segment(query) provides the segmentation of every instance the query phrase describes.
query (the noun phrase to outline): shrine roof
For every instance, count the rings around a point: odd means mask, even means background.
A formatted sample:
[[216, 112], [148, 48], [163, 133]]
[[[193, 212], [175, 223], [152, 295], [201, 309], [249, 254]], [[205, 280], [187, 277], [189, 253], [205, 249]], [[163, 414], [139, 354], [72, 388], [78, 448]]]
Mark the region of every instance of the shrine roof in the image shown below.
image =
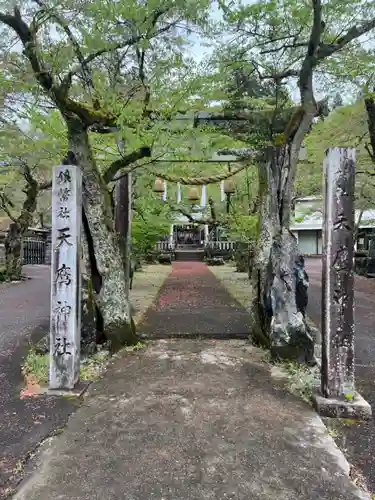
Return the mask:
[[[323, 217], [321, 212], [318, 211], [314, 213], [307, 216], [300, 222], [292, 224], [290, 229], [293, 231], [310, 230], [321, 230], [323, 225]], [[360, 228], [375, 228], [375, 210], [365, 210], [362, 215], [361, 219]], [[355, 219], [357, 223], [358, 221], [361, 210], [356, 210], [355, 215]]]

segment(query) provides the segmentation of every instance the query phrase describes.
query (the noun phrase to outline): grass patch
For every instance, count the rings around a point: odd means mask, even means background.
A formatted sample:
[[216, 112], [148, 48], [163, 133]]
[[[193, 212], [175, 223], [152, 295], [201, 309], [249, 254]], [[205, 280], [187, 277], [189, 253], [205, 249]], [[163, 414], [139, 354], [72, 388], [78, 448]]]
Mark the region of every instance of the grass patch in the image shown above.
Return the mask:
[[341, 436], [340, 435], [339, 431], [335, 428], [328, 428], [328, 433], [332, 438], [337, 439], [337, 438]]
[[342, 419], [337, 419], [341, 424], [344, 427], [349, 427], [357, 425], [358, 425], [362, 422], [359, 420], [357, 420], [345, 418], [340, 418]]
[[[38, 354], [36, 351], [34, 346], [31, 346], [27, 356], [22, 366], [22, 372], [24, 376], [31, 376], [36, 383], [42, 386], [48, 385], [49, 373], [49, 354]], [[81, 360], [80, 375], [80, 379], [84, 381], [92, 381], [97, 379], [102, 371], [106, 362], [109, 357], [109, 352], [103, 349], [97, 351], [98, 352], [91, 356]]]
[[289, 392], [302, 398], [306, 403], [311, 403], [313, 388], [319, 384], [320, 380], [320, 373], [318, 368], [312, 369], [294, 362], [289, 362], [285, 361], [278, 364], [281, 369], [286, 373], [288, 381], [286, 387]]
[[36, 383], [40, 385], [48, 385], [49, 359], [49, 354], [42, 355], [38, 354], [32, 345], [29, 350], [28, 354], [22, 367], [22, 371], [23, 375], [28, 376], [32, 376]]
[[236, 272], [234, 266], [227, 264], [224, 266], [210, 267], [211, 271], [227, 290], [229, 294], [245, 308], [249, 311], [251, 298], [251, 284], [247, 273], [243, 272]]
[[[42, 386], [48, 385], [49, 371], [49, 354], [38, 354], [34, 346], [30, 346], [28, 354], [22, 366], [22, 372], [24, 376], [31, 376], [36, 383]], [[93, 381], [98, 379], [104, 368], [107, 360], [109, 359], [109, 351], [102, 349], [98, 345], [98, 352], [91, 356], [81, 359], [80, 376], [80, 380], [85, 381]], [[146, 347], [146, 343], [139, 341], [135, 345], [123, 347], [124, 352], [138, 352]]]
[[130, 346], [123, 347], [125, 348], [123, 350], [126, 352], [136, 352], [141, 350], [145, 348], [146, 347], [146, 343], [141, 341], [139, 341], [135, 344]]
[[98, 352], [93, 355], [82, 360], [80, 370], [80, 379], [84, 381], [92, 381], [97, 380], [104, 368], [105, 364], [109, 357], [109, 352], [105, 350], [98, 350]]
[[7, 281], [7, 275], [6, 268], [4, 266], [0, 266], [0, 282], [3, 282]]
[[170, 266], [158, 265], [148, 265], [143, 268], [141, 273], [137, 272], [134, 276], [133, 288], [130, 292], [130, 298], [133, 314], [133, 319], [137, 327], [141, 323], [148, 309], [153, 303], [161, 287], [164, 283], [171, 270]]

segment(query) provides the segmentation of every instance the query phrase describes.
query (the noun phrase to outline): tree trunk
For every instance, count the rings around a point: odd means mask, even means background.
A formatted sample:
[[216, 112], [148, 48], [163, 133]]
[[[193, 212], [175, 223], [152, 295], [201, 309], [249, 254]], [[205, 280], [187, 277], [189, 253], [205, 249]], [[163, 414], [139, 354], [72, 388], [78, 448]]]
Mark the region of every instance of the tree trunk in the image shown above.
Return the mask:
[[9, 230], [4, 242], [5, 252], [6, 270], [7, 278], [11, 281], [18, 281], [22, 279], [22, 267], [23, 263], [22, 248], [22, 232], [20, 226], [16, 223], [10, 223]]
[[305, 312], [307, 304], [307, 296], [308, 278], [304, 268], [303, 258], [299, 253], [296, 239], [289, 230], [289, 225], [292, 182], [288, 178], [291, 171], [289, 167], [290, 157], [289, 151], [282, 148], [269, 148], [264, 161], [259, 166], [259, 215], [258, 238], [251, 273], [252, 291], [251, 336], [255, 342], [270, 349], [273, 357], [290, 359], [309, 364], [314, 362], [314, 343], [305, 320]]
[[365, 100], [365, 105], [367, 114], [368, 128], [371, 147], [370, 155], [373, 162], [375, 161], [375, 101], [373, 97], [367, 97]]
[[81, 283], [82, 287], [81, 294], [81, 351], [84, 353], [90, 354], [96, 350], [96, 345], [104, 342], [106, 339], [103, 331], [102, 318], [95, 301], [95, 296], [93, 291], [92, 280], [90, 265], [90, 254], [85, 231], [83, 231], [81, 238]]
[[83, 172], [83, 224], [88, 247], [92, 292], [97, 306], [102, 317], [103, 329], [107, 338], [111, 343], [111, 350], [118, 350], [122, 345], [136, 342], [135, 326], [132, 319], [128, 300], [126, 296], [125, 279], [122, 256], [116, 235], [113, 226], [113, 214], [109, 192], [96, 166], [89, 143], [87, 131], [80, 121], [69, 117], [67, 119], [69, 148], [74, 154]]

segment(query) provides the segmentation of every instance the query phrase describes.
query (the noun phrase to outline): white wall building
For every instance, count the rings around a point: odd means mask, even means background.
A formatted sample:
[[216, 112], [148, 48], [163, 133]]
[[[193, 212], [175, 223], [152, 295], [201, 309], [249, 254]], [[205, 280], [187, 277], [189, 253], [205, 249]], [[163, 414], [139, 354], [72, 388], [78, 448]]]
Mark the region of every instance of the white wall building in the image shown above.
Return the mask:
[[[291, 230], [297, 237], [300, 251], [306, 255], [322, 255], [322, 232], [323, 222], [322, 205], [323, 201], [322, 197], [317, 197], [311, 196], [302, 198], [296, 199], [294, 223], [291, 226]], [[370, 236], [375, 234], [375, 209], [373, 210], [365, 210], [362, 215], [361, 219], [360, 228], [357, 240], [357, 249], [360, 250], [362, 249], [367, 250], [369, 244]], [[356, 210], [355, 217], [357, 222], [360, 214], [360, 210]]]

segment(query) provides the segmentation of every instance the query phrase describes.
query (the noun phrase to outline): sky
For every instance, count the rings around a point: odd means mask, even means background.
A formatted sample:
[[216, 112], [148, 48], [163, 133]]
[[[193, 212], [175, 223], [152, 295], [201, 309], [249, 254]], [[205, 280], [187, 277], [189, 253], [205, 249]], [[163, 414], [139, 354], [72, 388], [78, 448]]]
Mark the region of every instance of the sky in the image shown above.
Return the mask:
[[[201, 44], [201, 42], [198, 36], [194, 34], [191, 35], [191, 40], [194, 45], [190, 50], [191, 54], [198, 62], [203, 62], [204, 58], [210, 56], [212, 53], [212, 48], [207, 47]], [[211, 9], [211, 18], [215, 21], [219, 21], [223, 18], [219, 10], [216, 2], [213, 2]]]

